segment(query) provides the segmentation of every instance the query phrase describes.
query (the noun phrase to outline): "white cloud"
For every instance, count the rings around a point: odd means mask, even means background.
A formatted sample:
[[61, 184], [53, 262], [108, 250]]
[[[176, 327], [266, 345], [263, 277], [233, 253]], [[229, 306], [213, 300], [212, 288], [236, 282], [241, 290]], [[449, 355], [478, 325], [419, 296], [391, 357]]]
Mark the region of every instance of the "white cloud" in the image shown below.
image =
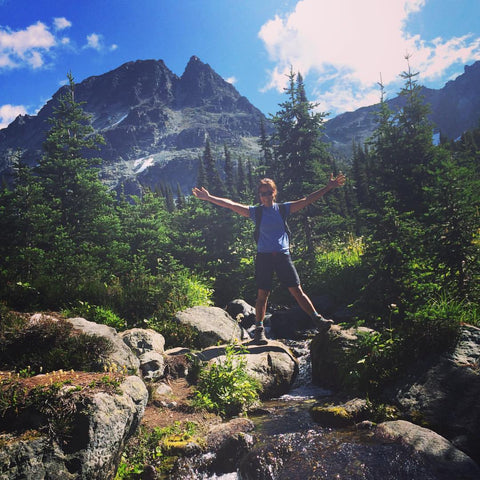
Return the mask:
[[13, 105], [8, 104], [0, 106], [0, 129], [7, 127], [18, 115], [23, 115], [27, 113], [25, 107], [20, 105]]
[[106, 50], [113, 51], [117, 49], [119, 45], [113, 44], [109, 46], [111, 47], [106, 48], [103, 35], [95, 33], [93, 33], [87, 36], [87, 44], [83, 48], [90, 48], [101, 52]]
[[225, 81], [233, 85], [236, 83], [237, 83], [237, 78], [234, 76], [230, 76], [232, 77], [225, 78]]
[[96, 50], [100, 50], [102, 47], [102, 36], [98, 34], [94, 33], [93, 33], [87, 36], [87, 43], [85, 47], [86, 48], [91, 48]]
[[58, 30], [63, 30], [72, 26], [72, 23], [64, 17], [60, 17], [58, 18], [54, 18], [54, 25], [57, 31]]
[[[71, 41], [70, 37], [56, 34], [72, 26], [72, 23], [64, 17], [53, 18], [53, 23], [50, 28], [42, 22], [38, 22], [20, 30], [13, 30], [7, 26], [0, 26], [0, 70], [9, 68], [10, 69], [28, 67], [35, 69], [39, 69], [48, 65], [55, 57], [57, 50], [68, 48], [70, 52], [78, 53], [78, 49], [75, 48], [75, 42]], [[98, 51], [102, 51], [106, 50], [104, 39], [102, 35], [93, 33], [87, 37], [87, 45], [83, 48], [92, 48]], [[113, 43], [107, 50], [114, 51], [119, 47]]]
[[0, 28], [0, 67], [7, 67], [14, 68], [26, 64], [34, 68], [42, 67], [45, 61], [45, 56], [56, 44], [55, 38], [50, 32], [47, 26], [40, 21], [35, 24], [30, 26], [23, 30], [11, 31], [8, 27], [4, 29]]
[[269, 81], [265, 88], [274, 88], [281, 92], [286, 85], [286, 75], [291, 67], [305, 76], [309, 75], [307, 84], [314, 78], [316, 99], [324, 110], [337, 113], [378, 102], [379, 98], [378, 82], [381, 74], [384, 85], [397, 81], [399, 74], [406, 69], [405, 54], [411, 55], [412, 69], [422, 72], [422, 78], [433, 78], [443, 73], [446, 68], [457, 62], [464, 64], [480, 55], [480, 39], [467, 36], [445, 40], [440, 38], [428, 42], [405, 31], [409, 14], [422, 10], [426, 0], [337, 0], [299, 0], [294, 11], [283, 17], [277, 16], [263, 25], [259, 33], [271, 60], [276, 64], [269, 73]]

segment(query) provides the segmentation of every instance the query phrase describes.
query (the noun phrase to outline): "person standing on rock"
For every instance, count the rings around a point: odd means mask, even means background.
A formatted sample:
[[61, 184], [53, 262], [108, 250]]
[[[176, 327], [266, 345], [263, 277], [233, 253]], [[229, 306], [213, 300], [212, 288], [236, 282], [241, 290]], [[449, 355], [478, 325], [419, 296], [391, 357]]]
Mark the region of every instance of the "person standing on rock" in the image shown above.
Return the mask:
[[245, 217], [249, 218], [256, 223], [257, 251], [255, 266], [255, 275], [258, 291], [256, 303], [256, 325], [253, 343], [266, 345], [267, 341], [263, 324], [266, 312], [268, 298], [272, 287], [273, 274], [275, 271], [281, 283], [286, 286], [299, 305], [312, 319], [317, 328], [323, 331], [327, 331], [333, 322], [324, 318], [317, 312], [310, 299], [302, 289], [299, 277], [291, 258], [288, 232], [285, 221], [289, 214], [295, 213], [318, 200], [331, 190], [344, 185], [346, 179], [344, 174], [340, 173], [336, 178], [331, 174], [328, 184], [322, 188], [301, 199], [280, 204], [276, 204], [277, 188], [275, 182], [268, 178], [260, 180], [258, 188], [260, 203], [259, 207], [243, 205], [226, 198], [217, 197], [212, 195], [203, 187], [199, 188], [195, 187], [192, 191], [193, 195], [197, 198], [231, 210]]

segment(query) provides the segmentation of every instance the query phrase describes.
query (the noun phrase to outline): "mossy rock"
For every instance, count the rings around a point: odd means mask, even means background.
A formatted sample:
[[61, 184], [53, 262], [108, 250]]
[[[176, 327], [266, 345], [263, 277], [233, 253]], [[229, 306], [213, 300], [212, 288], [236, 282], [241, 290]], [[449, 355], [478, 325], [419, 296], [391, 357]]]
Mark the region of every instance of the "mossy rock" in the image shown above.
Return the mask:
[[367, 419], [370, 413], [370, 410], [366, 400], [358, 398], [354, 398], [342, 404], [331, 405], [333, 404], [317, 405], [312, 407], [310, 413], [314, 421], [324, 426], [331, 427], [346, 427]]
[[340, 406], [334, 406], [331, 405], [327, 406], [315, 406], [311, 408], [310, 413], [314, 421], [324, 426], [331, 427], [344, 427], [349, 426], [354, 424], [354, 420], [352, 414], [347, 411], [344, 407]]

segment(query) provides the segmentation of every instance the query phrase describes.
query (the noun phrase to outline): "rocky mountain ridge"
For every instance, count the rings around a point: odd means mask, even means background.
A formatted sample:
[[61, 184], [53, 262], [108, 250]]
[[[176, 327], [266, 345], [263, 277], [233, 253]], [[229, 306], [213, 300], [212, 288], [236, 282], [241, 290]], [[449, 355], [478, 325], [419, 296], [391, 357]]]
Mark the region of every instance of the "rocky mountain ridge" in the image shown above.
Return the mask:
[[[434, 131], [450, 139], [457, 139], [464, 131], [480, 126], [480, 60], [469, 66], [465, 66], [463, 74], [450, 81], [442, 88], [437, 90], [423, 87], [421, 93], [426, 103], [430, 105], [431, 109], [430, 119], [434, 126]], [[331, 144], [334, 152], [348, 157], [351, 153], [352, 141], [361, 144], [371, 136], [377, 126], [375, 114], [378, 110], [379, 104], [360, 108], [354, 111], [341, 114], [326, 122], [325, 135], [325, 140]], [[387, 100], [387, 104], [392, 111], [398, 110], [403, 104], [402, 97], [398, 96]]]
[[[255, 107], [230, 84], [224, 80], [207, 64], [192, 55], [181, 78], [170, 71], [162, 60], [139, 60], [130, 62], [102, 75], [90, 77], [76, 85], [75, 97], [90, 116], [95, 131], [103, 135], [107, 143], [96, 155], [103, 159], [101, 178], [112, 189], [122, 185], [126, 193], [139, 193], [143, 187], [155, 188], [163, 184], [178, 185], [187, 193], [195, 183], [199, 159], [202, 155], [206, 137], [210, 138], [213, 152], [217, 159], [223, 158], [223, 146], [227, 145], [235, 161], [239, 158], [255, 160], [259, 155], [260, 118], [264, 119], [268, 129], [269, 124], [263, 113]], [[448, 138], [454, 139], [467, 130], [478, 126], [480, 117], [480, 61], [465, 67], [464, 73], [438, 90], [423, 88], [424, 100], [432, 106], [431, 119], [437, 130]], [[61, 87], [36, 116], [21, 115], [5, 129], [0, 130], [0, 175], [8, 181], [10, 177], [12, 158], [17, 152], [30, 165], [36, 164], [42, 156], [42, 144], [49, 127], [47, 120], [52, 116], [55, 104], [66, 87]], [[325, 127], [325, 138], [334, 154], [349, 161], [353, 141], [362, 143], [371, 136], [376, 127], [377, 104], [339, 115], [327, 121]], [[395, 97], [387, 101], [391, 109], [395, 110], [401, 107], [402, 97]]]
[[[76, 85], [75, 98], [77, 102], [84, 102], [83, 108], [91, 117], [91, 123], [97, 133], [101, 133], [107, 142], [96, 155], [103, 159], [102, 180], [113, 188], [121, 184], [126, 186], [127, 192], [137, 193], [140, 185], [156, 188], [160, 183], [179, 184], [185, 190], [190, 189], [196, 179], [198, 160], [203, 151], [206, 136], [210, 138], [213, 147], [223, 148], [226, 143], [234, 156], [250, 156], [259, 150], [257, 141], [262, 113], [256, 108], [230, 84], [222, 79], [211, 67], [192, 55], [182, 76], [178, 77], [168, 69], [162, 60], [141, 60], [127, 63], [114, 70], [99, 76], [90, 77]], [[19, 152], [28, 164], [33, 165], [41, 158], [41, 147], [48, 128], [47, 119], [52, 116], [57, 101], [67, 87], [63, 87], [57, 91], [53, 97], [40, 111], [37, 116], [20, 116], [5, 129], [0, 130], [0, 173], [8, 171], [13, 153]]]

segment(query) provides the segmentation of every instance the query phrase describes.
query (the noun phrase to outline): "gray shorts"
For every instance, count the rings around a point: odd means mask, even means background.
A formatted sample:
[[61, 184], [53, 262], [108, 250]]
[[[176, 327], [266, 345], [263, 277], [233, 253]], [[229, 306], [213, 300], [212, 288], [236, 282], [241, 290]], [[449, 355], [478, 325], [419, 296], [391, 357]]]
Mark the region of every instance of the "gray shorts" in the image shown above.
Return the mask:
[[278, 278], [284, 287], [295, 287], [300, 285], [300, 280], [297, 272], [289, 253], [275, 252], [273, 253], [257, 253], [255, 267], [255, 276], [258, 290], [259, 289], [271, 291], [272, 287], [273, 274], [276, 272]]

